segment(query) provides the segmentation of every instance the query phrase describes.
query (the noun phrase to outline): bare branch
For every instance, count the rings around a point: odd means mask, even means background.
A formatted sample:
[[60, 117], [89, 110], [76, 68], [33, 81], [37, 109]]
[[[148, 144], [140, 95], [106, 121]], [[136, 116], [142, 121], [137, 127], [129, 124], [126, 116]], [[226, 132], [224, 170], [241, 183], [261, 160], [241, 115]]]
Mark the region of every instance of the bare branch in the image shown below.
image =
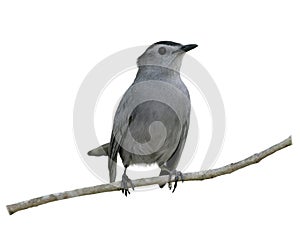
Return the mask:
[[[7, 209], [10, 215], [18, 211], [48, 203], [60, 200], [76, 197], [106, 192], [116, 191], [120, 190], [120, 182], [111, 183], [67, 191], [59, 193], [47, 195], [21, 202], [15, 204], [7, 205]], [[263, 159], [272, 154], [288, 146], [292, 145], [292, 140], [291, 136], [283, 141], [261, 152], [253, 155], [245, 159], [238, 162], [234, 163], [215, 169], [213, 169], [191, 173], [184, 173], [183, 175], [184, 181], [201, 180], [210, 179], [219, 176], [231, 173], [245, 167], [259, 162]], [[162, 176], [149, 178], [138, 179], [132, 181], [135, 187], [152, 185], [155, 184], [164, 184], [168, 182], [169, 178], [167, 174], [166, 176]], [[174, 178], [173, 176], [172, 182], [174, 182]]]

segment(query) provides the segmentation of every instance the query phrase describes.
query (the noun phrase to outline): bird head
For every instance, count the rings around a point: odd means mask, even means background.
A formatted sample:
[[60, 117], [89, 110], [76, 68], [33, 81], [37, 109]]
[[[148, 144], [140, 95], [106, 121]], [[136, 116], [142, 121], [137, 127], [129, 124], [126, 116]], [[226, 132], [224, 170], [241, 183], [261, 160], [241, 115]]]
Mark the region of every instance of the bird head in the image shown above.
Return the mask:
[[182, 60], [183, 57], [185, 53], [197, 47], [199, 45], [194, 44], [182, 45], [182, 44], [170, 41], [162, 41], [155, 43], [148, 47], [144, 53], [138, 58], [137, 63], [139, 67], [142, 66], [159, 66], [171, 69], [177, 71], [179, 71], [181, 66]]

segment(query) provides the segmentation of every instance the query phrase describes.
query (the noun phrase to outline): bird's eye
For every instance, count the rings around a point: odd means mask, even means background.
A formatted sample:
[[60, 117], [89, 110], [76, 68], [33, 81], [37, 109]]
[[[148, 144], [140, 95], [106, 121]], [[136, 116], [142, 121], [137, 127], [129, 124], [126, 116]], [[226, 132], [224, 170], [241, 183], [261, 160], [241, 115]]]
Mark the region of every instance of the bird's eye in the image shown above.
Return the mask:
[[161, 47], [158, 49], [158, 53], [161, 55], [164, 55], [166, 52], [166, 48], [165, 47]]

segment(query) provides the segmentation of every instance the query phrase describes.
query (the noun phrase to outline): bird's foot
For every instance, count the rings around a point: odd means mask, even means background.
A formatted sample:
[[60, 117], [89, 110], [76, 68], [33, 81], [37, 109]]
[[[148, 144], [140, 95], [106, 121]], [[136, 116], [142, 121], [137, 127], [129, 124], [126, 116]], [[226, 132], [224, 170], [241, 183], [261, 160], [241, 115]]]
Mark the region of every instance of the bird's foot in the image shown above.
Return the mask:
[[[128, 193], [129, 194], [130, 194], [129, 190], [130, 186], [134, 191], [134, 186], [132, 181], [131, 180], [126, 174], [125, 172], [122, 176], [121, 185], [121, 189], [122, 193], [124, 193], [126, 197]], [[128, 185], [129, 183], [129, 187]]]
[[174, 171], [170, 171], [169, 175], [169, 179], [168, 186], [171, 191], [172, 187], [172, 181], [171, 183], [172, 176], [175, 176], [175, 181], [174, 185], [172, 193], [173, 192], [174, 192], [177, 186], [177, 182], [179, 181], [179, 177], [182, 182], [184, 181], [183, 175], [181, 171], [173, 170]]

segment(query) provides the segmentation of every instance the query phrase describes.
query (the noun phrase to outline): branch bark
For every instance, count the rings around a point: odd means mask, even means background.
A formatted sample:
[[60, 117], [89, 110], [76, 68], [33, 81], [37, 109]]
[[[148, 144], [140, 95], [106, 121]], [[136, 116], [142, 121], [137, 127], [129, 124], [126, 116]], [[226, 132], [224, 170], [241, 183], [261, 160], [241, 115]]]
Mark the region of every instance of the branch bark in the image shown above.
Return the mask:
[[[115, 182], [113, 183], [105, 184], [67, 191], [59, 193], [47, 195], [13, 204], [7, 205], [7, 209], [10, 215], [18, 211], [34, 207], [51, 202], [76, 197], [106, 192], [116, 191], [120, 190], [120, 182]], [[259, 153], [257, 153], [245, 159], [238, 162], [229, 164], [225, 166], [219, 168], [196, 172], [183, 174], [184, 181], [202, 180], [214, 178], [222, 175], [229, 174], [240, 169], [245, 167], [259, 162], [263, 159], [272, 154], [288, 146], [292, 145], [292, 140], [291, 136], [279, 143]], [[168, 182], [169, 176], [165, 174], [165, 176], [154, 177], [150, 178], [137, 179], [132, 181], [135, 187], [152, 185], [155, 184], [164, 184]], [[174, 176], [171, 181], [174, 182]]]

